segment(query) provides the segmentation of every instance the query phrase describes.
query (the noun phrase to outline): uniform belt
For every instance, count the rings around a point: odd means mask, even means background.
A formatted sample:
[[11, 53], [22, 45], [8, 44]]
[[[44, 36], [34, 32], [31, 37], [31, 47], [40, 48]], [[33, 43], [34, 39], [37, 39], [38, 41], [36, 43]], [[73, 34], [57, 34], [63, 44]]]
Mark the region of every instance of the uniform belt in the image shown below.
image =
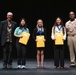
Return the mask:
[[67, 36], [72, 36], [72, 37], [76, 36], [76, 35], [69, 35]]

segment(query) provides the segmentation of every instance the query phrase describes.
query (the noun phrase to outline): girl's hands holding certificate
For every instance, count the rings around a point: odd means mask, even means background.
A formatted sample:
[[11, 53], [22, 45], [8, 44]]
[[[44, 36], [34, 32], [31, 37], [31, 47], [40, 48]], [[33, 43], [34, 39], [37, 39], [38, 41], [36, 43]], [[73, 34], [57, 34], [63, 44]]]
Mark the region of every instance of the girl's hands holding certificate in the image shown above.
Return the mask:
[[[45, 42], [46, 42], [46, 39], [42, 40]], [[37, 38], [35, 41], [38, 42]]]
[[65, 40], [63, 39], [62, 39], [63, 41]]
[[37, 38], [35, 41], [38, 42]]
[[46, 42], [46, 39], [44, 39], [44, 42]]
[[55, 41], [57, 39], [54, 38], [53, 40]]

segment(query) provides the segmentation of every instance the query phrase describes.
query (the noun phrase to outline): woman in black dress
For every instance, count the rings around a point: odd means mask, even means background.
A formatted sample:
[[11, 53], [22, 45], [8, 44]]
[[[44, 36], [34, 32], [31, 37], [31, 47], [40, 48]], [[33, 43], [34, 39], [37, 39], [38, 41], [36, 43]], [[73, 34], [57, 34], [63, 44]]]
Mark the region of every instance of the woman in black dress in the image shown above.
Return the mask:
[[[37, 22], [37, 27], [34, 29], [33, 36], [34, 39], [37, 43], [36, 36], [44, 36], [44, 43], [46, 40], [46, 30], [43, 26], [43, 22], [40, 18]], [[44, 48], [46, 47], [37, 47], [37, 65], [38, 69], [41, 65], [42, 68], [44, 65]], [[40, 60], [41, 60], [41, 61], [40, 62]]]

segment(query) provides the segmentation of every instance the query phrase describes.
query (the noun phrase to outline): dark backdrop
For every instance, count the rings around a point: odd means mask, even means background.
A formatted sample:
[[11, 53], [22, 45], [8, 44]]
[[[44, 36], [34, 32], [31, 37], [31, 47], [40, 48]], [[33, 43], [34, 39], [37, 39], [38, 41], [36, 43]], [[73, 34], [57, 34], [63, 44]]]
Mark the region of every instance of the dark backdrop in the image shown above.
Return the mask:
[[[31, 35], [30, 39], [28, 43], [27, 50], [27, 57], [30, 58], [35, 58], [36, 54], [35, 45], [35, 43], [32, 37], [32, 35], [33, 31], [36, 26], [36, 23], [38, 19], [42, 19], [44, 22], [44, 26], [47, 30], [47, 40], [45, 53], [45, 57], [48, 58], [53, 58], [54, 55], [53, 50], [53, 42], [50, 37], [51, 35], [51, 29], [55, 21], [56, 17], [61, 17], [63, 20], [65, 25], [65, 22], [69, 20], [69, 16], [68, 18], [69, 15], [68, 15], [70, 11], [72, 11], [76, 12], [75, 9], [76, 11], [76, 4], [75, 0], [0, 0], [0, 21], [5, 20], [6, 18], [6, 13], [9, 11], [13, 12], [14, 14], [13, 20], [17, 22], [19, 26], [20, 19], [24, 17], [26, 19], [28, 27], [30, 31]], [[65, 42], [65, 58], [69, 58], [69, 53], [67, 45], [67, 42]], [[13, 49], [13, 56], [16, 57], [16, 49]], [[0, 57], [2, 57], [2, 48], [0, 51]]]

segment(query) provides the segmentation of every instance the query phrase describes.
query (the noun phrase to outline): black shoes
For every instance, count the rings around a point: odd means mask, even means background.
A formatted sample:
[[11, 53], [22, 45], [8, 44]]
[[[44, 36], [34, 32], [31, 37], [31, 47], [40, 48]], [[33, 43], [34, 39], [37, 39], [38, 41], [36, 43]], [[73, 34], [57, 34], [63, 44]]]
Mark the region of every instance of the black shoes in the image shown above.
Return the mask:
[[54, 67], [57, 69], [64, 69], [64, 65], [63, 67], [59, 66]]
[[8, 69], [12, 69], [12, 65], [8, 65]]
[[8, 66], [5, 64], [3, 64], [3, 69], [12, 69], [12, 65], [8, 65]]
[[3, 69], [7, 69], [7, 65], [3, 64]]
[[70, 65], [71, 68], [75, 68], [76, 66], [76, 65]]

